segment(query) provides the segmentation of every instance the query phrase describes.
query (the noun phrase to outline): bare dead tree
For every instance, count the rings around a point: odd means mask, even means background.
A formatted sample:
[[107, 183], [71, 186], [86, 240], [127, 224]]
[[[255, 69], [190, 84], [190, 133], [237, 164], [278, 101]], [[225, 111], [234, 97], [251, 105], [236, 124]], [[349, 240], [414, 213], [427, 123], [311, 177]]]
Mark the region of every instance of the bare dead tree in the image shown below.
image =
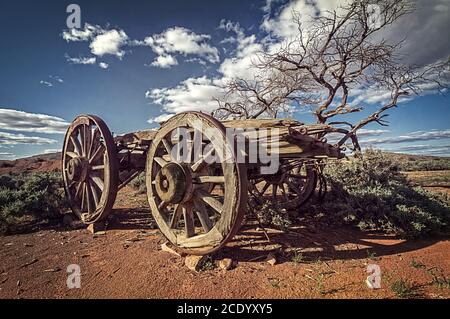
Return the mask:
[[[250, 80], [238, 79], [230, 82], [227, 87], [227, 94], [225, 100], [217, 100], [219, 107], [213, 114], [220, 118], [257, 118], [262, 116], [274, 118], [294, 106], [304, 107], [312, 110], [318, 124], [328, 124], [336, 126], [348, 125], [349, 131], [339, 143], [344, 143], [347, 138], [372, 121], [386, 126], [386, 111], [397, 106], [400, 100], [407, 95], [418, 94], [426, 87], [432, 86], [437, 89], [445, 87], [445, 77], [449, 75], [449, 60], [440, 62], [430, 66], [402, 65], [398, 52], [401, 43], [389, 43], [382, 36], [383, 32], [401, 17], [411, 12], [414, 8], [408, 0], [361, 0], [352, 2], [334, 11], [329, 11], [305, 24], [298, 13], [294, 13], [294, 21], [298, 27], [298, 36], [294, 39], [286, 42], [273, 52], [261, 52], [253, 66], [256, 76]], [[384, 102], [375, 112], [355, 123], [340, 120], [332, 121], [337, 117], [362, 111], [364, 107], [364, 101], [355, 104], [357, 93], [369, 89], [389, 93]], [[372, 21], [373, 14], [367, 11], [375, 6], [380, 9], [377, 21]], [[342, 133], [347, 131], [337, 130]]]

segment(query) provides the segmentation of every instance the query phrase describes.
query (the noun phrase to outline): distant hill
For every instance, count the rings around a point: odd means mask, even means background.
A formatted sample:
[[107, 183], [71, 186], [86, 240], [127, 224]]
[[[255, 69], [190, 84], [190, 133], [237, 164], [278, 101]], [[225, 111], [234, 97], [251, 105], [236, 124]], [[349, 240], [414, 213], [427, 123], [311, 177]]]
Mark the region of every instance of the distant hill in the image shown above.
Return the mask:
[[61, 170], [61, 153], [59, 152], [57, 153], [44, 154], [13, 160], [0, 160], [0, 174], [16, 173], [29, 172], [46, 172], [57, 171]]

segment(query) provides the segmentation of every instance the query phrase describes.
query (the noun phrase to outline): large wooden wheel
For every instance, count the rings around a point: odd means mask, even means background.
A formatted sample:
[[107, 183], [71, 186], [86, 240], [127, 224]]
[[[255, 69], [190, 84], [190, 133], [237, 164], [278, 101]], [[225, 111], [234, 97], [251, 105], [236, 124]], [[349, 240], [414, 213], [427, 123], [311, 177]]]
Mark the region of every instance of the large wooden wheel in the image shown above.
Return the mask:
[[81, 115], [75, 119], [69, 127], [65, 136], [63, 152], [62, 153], [64, 186], [69, 203], [73, 212], [86, 224], [94, 223], [103, 219], [110, 213], [116, 197], [118, 186], [118, 167], [116, 150], [113, 138], [107, 126], [101, 119], [96, 116], [90, 115]]
[[181, 250], [190, 254], [206, 254], [217, 250], [230, 240], [240, 227], [247, 201], [247, 181], [245, 163], [236, 163], [232, 148], [232, 144], [227, 140], [224, 127], [221, 123], [210, 116], [196, 112], [185, 112], [177, 115], [168, 120], [159, 130], [154, 139], [147, 155], [146, 174], [146, 181], [149, 202], [152, 214], [162, 232], [169, 241]]
[[317, 171], [313, 165], [301, 160], [288, 160], [284, 161], [281, 161], [279, 171], [273, 175], [269, 175], [253, 181], [252, 194], [258, 198], [263, 198], [265, 197], [275, 202], [282, 208], [289, 210], [295, 209], [307, 202], [314, 192], [317, 184]]

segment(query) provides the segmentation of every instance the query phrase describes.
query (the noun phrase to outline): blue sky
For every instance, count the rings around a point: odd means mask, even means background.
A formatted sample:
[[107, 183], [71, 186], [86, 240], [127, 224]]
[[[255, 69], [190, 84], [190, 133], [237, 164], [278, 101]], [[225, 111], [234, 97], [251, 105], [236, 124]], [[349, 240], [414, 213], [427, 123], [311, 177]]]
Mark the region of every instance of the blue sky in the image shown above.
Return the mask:
[[[114, 133], [122, 133], [157, 127], [155, 118], [187, 109], [212, 110], [211, 94], [215, 92], [215, 83], [229, 74], [246, 71], [239, 64], [249, 49], [257, 48], [261, 40], [275, 30], [261, 27], [267, 20], [275, 29], [285, 22], [280, 18], [294, 5], [305, 7], [304, 1], [177, 1], [76, 1], [81, 8], [82, 34], [70, 32], [66, 25], [66, 6], [75, 1], [2, 1], [0, 5], [0, 159], [12, 159], [61, 149], [65, 126], [78, 114], [87, 113], [96, 114], [103, 118]], [[426, 92], [425, 96], [412, 99], [389, 112], [390, 127], [369, 126], [363, 138], [367, 143], [389, 150], [401, 150], [412, 153], [450, 156], [450, 97]], [[447, 33], [449, 16], [448, 1], [430, 1], [425, 11], [420, 5], [416, 21], [422, 21], [418, 28], [428, 28], [429, 39], [425, 40], [419, 31], [409, 32], [411, 46], [406, 45], [406, 54], [415, 62], [431, 63], [450, 54]], [[303, 112], [297, 112], [294, 117], [308, 123], [312, 119]], [[98, 36], [105, 35], [111, 36], [102, 40], [118, 41], [116, 46], [105, 45]], [[331, 3], [323, 0], [315, 4], [320, 8]], [[418, 49], [414, 44], [434, 48], [429, 50]], [[393, 143], [392, 137], [398, 137], [402, 143]], [[170, 45], [171, 37], [175, 37], [176, 45]], [[442, 28], [440, 38], [436, 31]], [[247, 45], [243, 50], [239, 45]]]

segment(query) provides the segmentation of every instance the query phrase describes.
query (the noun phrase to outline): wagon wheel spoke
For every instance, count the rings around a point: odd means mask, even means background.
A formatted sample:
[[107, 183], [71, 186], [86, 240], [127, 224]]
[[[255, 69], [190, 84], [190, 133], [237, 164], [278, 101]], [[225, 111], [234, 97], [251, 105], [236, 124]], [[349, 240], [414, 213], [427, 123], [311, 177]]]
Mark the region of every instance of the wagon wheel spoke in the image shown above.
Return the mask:
[[198, 183], [225, 183], [225, 177], [223, 176], [198, 176], [196, 179], [197, 182], [198, 180]]
[[191, 204], [186, 203], [186, 204], [182, 206], [183, 216], [185, 223], [185, 233], [187, 238], [193, 237], [195, 234], [195, 227], [194, 222], [193, 209]]
[[95, 128], [93, 134], [91, 130], [91, 132], [92, 134], [90, 143], [87, 157], [90, 159], [92, 154], [94, 154], [94, 150], [96, 146], [97, 142], [100, 139], [101, 135], [100, 131], [97, 126], [97, 128]]
[[172, 151], [173, 146], [165, 137], [164, 139], [163, 137], [162, 142], [167, 153], [168, 154], [170, 155]]
[[265, 185], [263, 187], [260, 192], [261, 195], [264, 195], [269, 187], [271, 185], [266, 181], [265, 180]]
[[213, 226], [208, 214], [205, 206], [203, 202], [198, 200], [199, 199], [194, 199], [194, 206], [196, 210], [197, 216], [198, 217], [203, 228], [205, 232], [209, 232], [212, 228]]
[[72, 158], [75, 158], [80, 156], [75, 152], [67, 151], [66, 154], [67, 155]]
[[272, 187], [272, 195], [274, 200], [276, 200], [277, 196], [278, 186], [277, 184], [273, 184]]
[[102, 179], [98, 176], [93, 174], [91, 177], [92, 181], [96, 184], [99, 189], [103, 192], [104, 188], [104, 183]]
[[91, 164], [91, 165], [98, 162], [99, 160], [103, 158], [104, 152], [106, 151], [105, 147], [101, 144], [95, 151], [89, 159], [89, 164]]
[[85, 127], [86, 125], [82, 124], [78, 129], [79, 136], [80, 140], [81, 154], [82, 156], [86, 157], [86, 148], [85, 141], [86, 143], [85, 132]]
[[92, 132], [92, 126], [90, 122], [89, 123], [89, 124], [84, 125], [85, 137], [84, 143], [85, 145], [85, 155], [88, 159], [90, 156], [90, 147], [92, 143], [92, 137], [93, 139]]
[[105, 165], [94, 165], [96, 166], [92, 166], [91, 169], [95, 171], [98, 170], [103, 170], [105, 169]]
[[282, 195], [283, 195], [284, 199], [288, 201], [289, 199], [285, 188], [284, 183], [280, 185], [282, 186], [280, 187]]
[[85, 211], [86, 205], [86, 190], [85, 183], [82, 183], [82, 187], [81, 200], [81, 212]]
[[76, 135], [71, 135], [70, 138], [70, 140], [76, 153], [79, 155], [77, 156], [83, 156], [82, 149], [82, 148], [78, 139]]
[[212, 157], [214, 152], [215, 152], [214, 148], [211, 148], [206, 154], [199, 159], [193, 164], [192, 164], [191, 168], [193, 172], [197, 172], [202, 170], [208, 163], [209, 159]]
[[177, 225], [179, 221], [182, 214], [182, 206], [178, 204], [176, 204], [174, 208], [174, 212], [172, 216], [170, 222], [170, 226], [168, 226], [172, 229], [176, 228]]
[[207, 204], [212, 208], [218, 213], [221, 214], [223, 208], [223, 204], [212, 196], [212, 195], [208, 193], [201, 189], [199, 189], [195, 191], [195, 192], [198, 198], [202, 200], [203, 202]]
[[78, 183], [77, 187], [76, 188], [75, 195], [75, 199], [78, 199], [82, 193], [83, 183]]
[[157, 164], [162, 167], [166, 165], [167, 164], [169, 163], [161, 157], [155, 157], [155, 159], [154, 159]]
[[92, 201], [93, 200], [90, 185], [88, 181], [85, 184], [86, 191], [86, 195], [87, 207], [88, 213], [92, 213], [93, 212], [93, 208]]
[[101, 195], [101, 192], [100, 195], [97, 189], [93, 183], [92, 180], [93, 179], [89, 179], [88, 183], [92, 194], [96, 209], [98, 207]]

